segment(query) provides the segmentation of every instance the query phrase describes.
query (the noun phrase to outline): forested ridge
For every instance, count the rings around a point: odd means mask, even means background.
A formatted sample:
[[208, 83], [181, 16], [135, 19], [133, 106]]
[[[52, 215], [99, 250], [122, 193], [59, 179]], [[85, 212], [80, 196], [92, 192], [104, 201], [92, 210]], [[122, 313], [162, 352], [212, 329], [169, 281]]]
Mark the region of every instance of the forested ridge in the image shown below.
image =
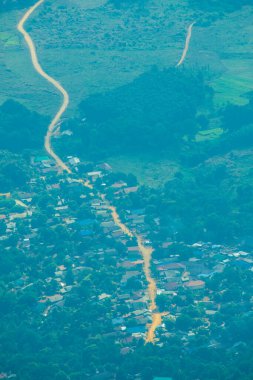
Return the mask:
[[47, 122], [47, 118], [39, 115], [38, 113], [29, 111], [26, 107], [15, 101], [11, 100], [8, 100], [0, 106], [0, 149], [6, 149], [16, 153], [24, 152], [24, 149], [35, 149], [42, 148]]
[[[248, 103], [242, 106], [231, 104], [216, 106], [208, 69], [190, 68], [185, 67], [161, 69], [154, 67], [123, 86], [84, 98], [71, 118], [68, 113], [52, 138], [53, 149], [71, 169], [71, 173], [60, 172], [54, 160], [44, 150], [44, 139], [49, 119], [11, 99], [0, 105], [0, 378], [24, 380], [151, 380], [167, 378], [171, 380], [253, 380], [253, 318], [252, 314], [253, 270], [253, 172], [252, 168], [253, 118], [253, 96], [248, 92]], [[134, 174], [114, 172], [106, 160], [123, 156], [125, 160], [139, 158], [142, 154], [155, 164], [160, 159], [171, 161], [176, 169], [170, 173], [165, 183], [155, 187], [140, 185]], [[188, 5], [194, 10], [224, 15], [251, 3], [247, 1], [189, 0]], [[150, 309], [147, 278], [143, 270], [143, 258], [135, 234], [141, 236], [143, 246], [148, 250], [152, 247], [151, 274], [157, 286], [156, 307], [153, 313]], [[109, 0], [115, 13], [133, 6], [136, 12], [153, 0]], [[145, 338], [155, 313], [164, 313], [161, 325], [156, 330], [154, 344], [145, 344]], [[27, 0], [0, 0], [0, 12], [24, 8], [36, 2]], [[130, 237], [122, 231], [112, 218], [110, 205], [115, 205], [121, 220], [135, 235]], [[94, 188], [82, 186], [88, 180]]]
[[[150, 196], [149, 190], [143, 193], [135, 206], [144, 207], [154, 211], [150, 218], [161, 217], [161, 233], [166, 237], [172, 238], [176, 228], [171, 225], [177, 225], [178, 238], [190, 242], [201, 240], [220, 242], [241, 241], [252, 232], [252, 173], [248, 149], [252, 148], [253, 130], [252, 126], [253, 108], [252, 95], [248, 94], [249, 102], [244, 106], [230, 105], [214, 110], [213, 105], [213, 91], [206, 83], [204, 73], [172, 69], [161, 71], [155, 68], [131, 83], [105, 94], [92, 96], [80, 104], [80, 118], [71, 121], [68, 126], [75, 132], [71, 140], [63, 138], [59, 150], [68, 148], [74, 152], [78, 151], [80, 155], [102, 158], [112, 155], [123, 154], [128, 155], [145, 153], [152, 157], [160, 156], [175, 160], [181, 167], [176, 176], [154, 195]], [[223, 132], [219, 138], [198, 141], [196, 136], [204, 130], [208, 129], [214, 121], [219, 122], [219, 126]], [[238, 179], [238, 171], [243, 173]], [[83, 153], [82, 146], [87, 147]]]
[[100, 157], [121, 153], [135, 153], [148, 152], [153, 153], [175, 151], [183, 144], [183, 137], [190, 139], [194, 136], [197, 130], [197, 109], [207, 103], [213, 92], [205, 84], [201, 73], [188, 72], [183, 70], [169, 69], [163, 71], [153, 68], [152, 70], [142, 75], [129, 84], [107, 93], [100, 95], [93, 95], [80, 104], [80, 119], [75, 121], [74, 138], [79, 144], [76, 148], [82, 150], [82, 146], [85, 145], [87, 154]]
[[1, 192], [9, 192], [16, 188], [24, 188], [26, 183], [31, 175], [30, 159], [32, 152], [42, 149], [44, 140], [44, 135], [46, 130], [47, 118], [43, 117], [37, 113], [29, 111], [28, 109], [16, 101], [9, 99], [0, 106], [0, 182]]

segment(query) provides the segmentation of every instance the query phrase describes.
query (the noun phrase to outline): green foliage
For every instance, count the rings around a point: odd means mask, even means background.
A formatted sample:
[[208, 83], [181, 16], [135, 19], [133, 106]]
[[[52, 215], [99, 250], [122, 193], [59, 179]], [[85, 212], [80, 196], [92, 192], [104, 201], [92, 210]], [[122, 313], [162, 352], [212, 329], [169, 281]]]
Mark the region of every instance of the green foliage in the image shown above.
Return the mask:
[[233, 149], [243, 149], [252, 147], [253, 139], [253, 126], [252, 122], [253, 118], [253, 99], [251, 99], [247, 105], [243, 106], [228, 105], [222, 112], [222, 119], [223, 127], [226, 133], [225, 133], [217, 144], [216, 150], [229, 151]]
[[7, 151], [0, 151], [0, 192], [8, 192], [15, 188], [20, 188], [24, 187], [31, 174], [31, 169], [28, 163], [19, 155], [11, 153]]
[[43, 147], [44, 136], [46, 129], [46, 119], [38, 114], [30, 111], [20, 104], [12, 100], [8, 100], [0, 106], [0, 149], [7, 149], [18, 154], [26, 149], [34, 149]]
[[158, 153], [177, 150], [179, 144], [183, 144], [182, 138], [186, 135], [190, 138], [194, 136], [196, 131], [196, 115], [198, 108], [205, 103], [206, 99], [210, 97], [211, 91], [205, 86], [203, 76], [200, 74], [172, 68], [163, 71], [153, 68], [150, 72], [143, 74], [131, 83], [105, 94], [92, 96], [80, 104], [81, 119], [87, 118], [87, 123], [79, 122], [79, 126], [75, 131], [75, 137], [81, 140], [81, 145], [85, 145], [87, 154], [100, 156], [116, 154], [149, 152]]

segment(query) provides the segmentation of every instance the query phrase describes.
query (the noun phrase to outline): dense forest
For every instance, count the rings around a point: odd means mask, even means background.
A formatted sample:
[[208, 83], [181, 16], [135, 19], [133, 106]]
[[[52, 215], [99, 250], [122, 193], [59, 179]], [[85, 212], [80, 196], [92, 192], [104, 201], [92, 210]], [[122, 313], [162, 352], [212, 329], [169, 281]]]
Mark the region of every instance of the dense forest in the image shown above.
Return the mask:
[[0, 106], [0, 149], [6, 149], [17, 154], [25, 150], [23, 149], [37, 149], [43, 147], [44, 136], [46, 129], [46, 123], [47, 119], [34, 112], [29, 111], [28, 109], [19, 103], [13, 100], [8, 100]]
[[[152, 240], [160, 239], [164, 240], [169, 239], [183, 241], [191, 244], [197, 241], [211, 241], [215, 243], [240, 243], [252, 235], [253, 216], [253, 173], [249, 166], [245, 167], [239, 153], [222, 158], [217, 156], [211, 160], [204, 162], [196, 167], [178, 172], [173, 180], [168, 181], [163, 188], [155, 189], [141, 188], [138, 194], [131, 195], [132, 207], [146, 207], [147, 219], [152, 231]], [[245, 174], [238, 179], [238, 172], [240, 165]], [[159, 218], [160, 224], [158, 229], [153, 221]]]
[[34, 112], [29, 111], [28, 109], [19, 103], [13, 100], [8, 100], [0, 106], [0, 182], [1, 192], [8, 192], [16, 188], [23, 188], [31, 175], [30, 158], [31, 152], [43, 148], [44, 138], [45, 130], [46, 132], [47, 119]]
[[239, 149], [248, 148], [252, 147], [253, 141], [253, 99], [250, 93], [249, 96], [249, 102], [246, 106], [229, 105], [223, 110], [222, 114], [222, 120], [223, 126], [225, 133], [220, 141], [218, 145], [218, 149], [223, 149], [226, 151], [233, 149]]
[[[246, 150], [252, 148], [253, 138], [253, 102], [251, 94], [248, 94], [249, 102], [246, 106], [228, 105], [219, 109], [212, 108], [212, 91], [205, 83], [204, 74], [172, 69], [160, 71], [155, 68], [129, 84], [105, 94], [92, 96], [80, 104], [80, 119], [71, 121], [68, 126], [75, 132], [70, 143], [68, 138], [62, 139], [59, 149], [76, 152], [84, 157], [103, 158], [107, 156], [121, 154], [129, 155], [143, 153], [149, 154], [150, 158], [160, 156], [175, 160], [181, 168], [174, 178], [157, 191], [147, 189], [140, 192], [140, 197], [134, 200], [134, 207], [146, 207], [151, 220], [157, 217], [161, 219], [160, 233], [165, 237], [174, 238], [176, 232], [179, 239], [189, 242], [199, 240], [221, 242], [241, 241], [252, 234], [253, 196], [251, 163]], [[223, 134], [218, 138], [199, 141], [195, 138], [198, 132], [210, 128], [213, 119], [218, 124]]]
[[145, 152], [156, 153], [176, 151], [183, 142], [183, 138], [192, 139], [197, 131], [197, 110], [211, 99], [212, 91], [205, 84], [202, 74], [182, 70], [170, 69], [161, 71], [154, 67], [152, 70], [142, 75], [129, 84], [102, 95], [93, 95], [80, 104], [80, 121], [76, 124], [74, 137], [79, 143], [79, 151], [82, 152], [84, 145], [86, 153], [95, 156], [101, 156], [122, 153], [128, 154]]
[[0, 184], [1, 192], [7, 192], [11, 191], [16, 188], [24, 188], [32, 173], [31, 168], [29, 164], [29, 158], [25, 159], [22, 155], [12, 153], [8, 151], [4, 151], [0, 150]]
[[[252, 163], [253, 123], [253, 104], [251, 94], [249, 94], [249, 102], [246, 106], [229, 105], [216, 111], [214, 116], [218, 118], [223, 134], [218, 138], [200, 142], [193, 140], [186, 142], [182, 140], [176, 156], [172, 151], [167, 151], [167, 157], [176, 159], [180, 167], [174, 178], [158, 189], [141, 188], [138, 194], [131, 195], [132, 207], [146, 207], [151, 230], [155, 231], [155, 226], [152, 221], [158, 218], [160, 219], [159, 238], [164, 239], [177, 239], [191, 243], [199, 240], [220, 243], [240, 243], [247, 240], [252, 234], [253, 218], [253, 178]], [[199, 125], [207, 127], [205, 116], [198, 116]], [[156, 232], [152, 235], [152, 239], [157, 239]]]

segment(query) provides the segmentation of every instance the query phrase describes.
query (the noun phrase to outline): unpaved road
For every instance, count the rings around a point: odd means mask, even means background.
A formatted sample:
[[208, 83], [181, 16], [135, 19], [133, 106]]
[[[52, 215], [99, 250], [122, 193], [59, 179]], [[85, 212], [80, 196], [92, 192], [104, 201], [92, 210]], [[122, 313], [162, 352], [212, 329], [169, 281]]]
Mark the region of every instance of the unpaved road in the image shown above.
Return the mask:
[[185, 46], [181, 57], [179, 61], [176, 66], [176, 67], [180, 67], [184, 62], [186, 58], [189, 48], [192, 35], [193, 25], [194, 27], [195, 22], [194, 22], [188, 27], [187, 34], [185, 44]]
[[41, 66], [39, 62], [35, 46], [32, 39], [24, 27], [26, 22], [32, 14], [45, 0], [40, 0], [28, 10], [19, 22], [17, 27], [19, 31], [24, 37], [29, 49], [33, 65], [36, 71], [59, 91], [63, 98], [61, 106], [48, 127], [47, 133], [45, 137], [44, 145], [46, 150], [49, 154], [56, 162], [61, 169], [71, 173], [70, 169], [60, 158], [54, 151], [51, 144], [51, 139], [55, 128], [61, 117], [67, 108], [69, 103], [69, 96], [67, 92], [58, 81], [46, 73]]
[[[29, 49], [33, 66], [38, 73], [40, 75], [57, 89], [62, 97], [62, 104], [48, 127], [47, 133], [46, 133], [44, 145], [47, 152], [55, 161], [60, 168], [70, 174], [72, 171], [53, 150], [51, 142], [52, 136], [61, 117], [66, 110], [69, 104], [69, 96], [67, 92], [59, 82], [44, 71], [39, 62], [36, 50], [36, 48], [32, 39], [24, 27], [27, 21], [33, 13], [45, 0], [40, 0], [26, 12], [18, 24], [17, 28], [24, 37]], [[167, 313], [157, 313], [156, 296], [157, 290], [156, 283], [151, 274], [150, 265], [153, 251], [152, 247], [146, 247], [139, 235], [131, 232], [125, 224], [121, 222], [120, 218], [116, 209], [114, 206], [110, 206], [111, 213], [116, 225], [128, 236], [137, 238], [138, 246], [144, 260], [144, 271], [148, 286], [148, 291], [150, 302], [150, 310], [152, 313], [152, 322], [148, 327], [148, 331], [146, 337], [146, 342], [154, 342], [156, 329], [162, 324], [162, 316]], [[192, 29], [195, 23], [192, 23], [188, 29], [184, 50], [180, 60], [176, 66], [178, 67], [182, 65], [187, 55], [192, 33]], [[92, 186], [87, 182], [80, 179], [84, 186], [92, 189]]]

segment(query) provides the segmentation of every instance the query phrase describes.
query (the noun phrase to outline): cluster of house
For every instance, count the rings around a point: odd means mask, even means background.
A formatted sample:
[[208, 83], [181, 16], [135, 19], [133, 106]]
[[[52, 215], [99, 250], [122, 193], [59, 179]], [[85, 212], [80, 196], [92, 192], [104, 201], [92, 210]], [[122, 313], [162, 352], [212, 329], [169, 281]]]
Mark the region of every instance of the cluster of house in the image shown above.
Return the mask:
[[[0, 210], [0, 217], [6, 224], [6, 232], [0, 237], [1, 241], [16, 233], [18, 219], [24, 219], [27, 227], [23, 234], [19, 234], [17, 248], [25, 253], [32, 251], [39, 232], [39, 226], [33, 226], [33, 218], [38, 214], [33, 200], [37, 190], [48, 193], [53, 214], [45, 222], [51, 229], [60, 224], [71, 230], [77, 229], [80, 241], [93, 240], [97, 242], [95, 249], [67, 258], [71, 263], [71, 271], [74, 280], [72, 285], [67, 284], [66, 279], [69, 268], [62, 264], [56, 266], [54, 273], [44, 279], [43, 291], [37, 303], [37, 311], [45, 318], [55, 308], [64, 307], [65, 298], [78, 284], [78, 274], [82, 271], [89, 256], [95, 257], [102, 262], [105, 257], [111, 257], [117, 264], [117, 291], [112, 294], [105, 292], [98, 294], [97, 302], [103, 304], [109, 298], [111, 302], [111, 334], [122, 346], [122, 354], [129, 352], [139, 339], [145, 338], [148, 325], [152, 319], [147, 283], [143, 268], [144, 261], [135, 238], [130, 237], [126, 230], [137, 231], [146, 246], [150, 246], [149, 231], [145, 221], [145, 209], [128, 209], [123, 216], [124, 222], [123, 227], [112, 214], [112, 208], [106, 196], [107, 193], [117, 202], [138, 190], [138, 186], [130, 186], [122, 180], [106, 181], [112, 167], [105, 163], [93, 167], [89, 166], [89, 170], [78, 179], [81, 160], [76, 157], [68, 157], [68, 165], [72, 167], [73, 175], [55, 175], [51, 176], [51, 172], [55, 173], [57, 169], [53, 160], [46, 156], [34, 157], [32, 162], [39, 175], [28, 182], [29, 192], [19, 192], [15, 194], [15, 201], [19, 208], [15, 213]], [[175, 302], [175, 297], [189, 294], [193, 295], [193, 304], [202, 306], [203, 312], [201, 326], [206, 329], [210, 328], [213, 316], [219, 312], [220, 305], [207, 285], [209, 279], [217, 273], [222, 273], [227, 265], [232, 265], [253, 271], [253, 258], [251, 253], [209, 243], [197, 243], [191, 246], [191, 256], [182, 255], [179, 246], [173, 251], [173, 242], [161, 242], [159, 259], [155, 254], [152, 263], [152, 274], [157, 284], [157, 300], [161, 296], [166, 298], [166, 314], [158, 334], [165, 337], [171, 334], [166, 328], [166, 320], [175, 321], [181, 316], [184, 310], [181, 304]], [[70, 197], [84, 200], [91, 213], [87, 218], [72, 212]], [[27, 275], [23, 274], [15, 283], [16, 290], [32, 286]], [[114, 249], [102, 244], [105, 238], [114, 239], [116, 244]], [[44, 241], [45, 251], [49, 249], [53, 252], [53, 243]], [[94, 187], [87, 188], [83, 184], [88, 180]], [[12, 199], [12, 194], [1, 194], [3, 198]], [[182, 253], [185, 247], [182, 243]], [[196, 334], [193, 329], [190, 334]]]
[[[210, 330], [216, 314], [220, 312], [221, 304], [212, 288], [209, 288], [209, 281], [217, 274], [222, 274], [227, 266], [241, 268], [246, 271], [253, 271], [253, 254], [236, 247], [231, 247], [209, 243], [196, 243], [191, 246], [184, 245], [183, 243], [173, 250], [173, 242], [162, 242], [159, 248], [161, 258], [154, 257], [152, 261], [152, 274], [155, 279], [157, 287], [157, 298], [161, 296], [166, 298], [166, 310], [161, 327], [158, 332], [159, 337], [168, 337], [173, 334], [166, 327], [166, 321], [174, 322], [185, 313], [185, 309], [182, 305], [189, 295], [192, 300], [192, 305], [198, 309], [198, 323], [188, 331], [182, 333], [184, 341], [193, 337], [200, 329]], [[110, 232], [117, 239], [127, 247], [125, 256], [120, 258], [118, 266], [125, 269], [121, 281], [121, 289], [123, 293], [119, 298], [127, 307], [127, 312], [115, 308], [115, 318], [112, 319], [114, 330], [118, 335], [118, 340], [129, 344], [137, 339], [145, 338], [147, 327], [151, 320], [146, 280], [143, 274], [143, 260], [138, 247], [132, 240], [128, 241], [126, 236], [111, 219], [102, 224], [106, 233]], [[149, 232], [145, 223], [145, 209], [129, 209], [124, 214], [124, 222], [131, 231], [137, 231], [147, 245], [151, 245], [149, 238]], [[126, 184], [121, 181], [111, 186], [116, 199], [127, 197], [128, 193], [124, 191]], [[175, 302], [176, 297], [181, 297], [181, 303]], [[220, 291], [221, 295], [228, 289], [224, 288]], [[186, 250], [191, 252], [187, 255], [183, 254]], [[135, 192], [137, 188], [131, 188]], [[226, 302], [222, 302], [223, 307]]]
[[[17, 225], [23, 220], [28, 220], [32, 215], [32, 211], [29, 207], [29, 205], [32, 200], [32, 195], [33, 194], [19, 191], [14, 196], [10, 193], [0, 193], [0, 200], [1, 204], [0, 209], [0, 220], [2, 225], [2, 229], [0, 237], [0, 241], [6, 241], [10, 236], [15, 235], [17, 229]], [[21, 248], [29, 245], [29, 238], [24, 235], [22, 240], [19, 241], [19, 245]]]
[[[194, 336], [201, 330], [205, 330], [209, 331], [216, 320], [215, 315], [220, 314], [221, 308], [231, 303], [231, 300], [221, 301], [217, 295], [217, 291], [214, 291], [213, 286], [209, 286], [211, 280], [214, 279], [216, 274], [220, 274], [219, 278], [222, 278], [224, 270], [227, 266], [236, 268], [240, 268], [246, 271], [253, 272], [253, 256], [251, 252], [246, 252], [239, 249], [210, 243], [197, 243], [186, 247], [191, 249], [191, 254], [187, 257], [180, 255], [180, 248], [177, 246], [174, 251], [168, 248], [174, 245], [170, 242], [162, 243], [163, 254], [161, 259], [153, 259], [154, 271], [157, 284], [157, 291], [158, 297], [161, 295], [166, 298], [166, 311], [169, 313], [164, 317], [164, 321], [175, 322], [180, 316], [184, 315], [189, 306], [195, 307], [197, 311], [197, 323], [191, 327], [190, 331], [180, 332], [182, 339], [186, 342]], [[159, 332], [161, 336], [171, 336], [172, 334], [162, 325]], [[219, 295], [223, 295], [227, 290], [227, 284], [224, 280], [224, 286], [220, 283]], [[249, 311], [246, 307], [245, 314]], [[178, 331], [173, 331], [179, 336]], [[253, 298], [251, 302], [253, 305]], [[184, 248], [182, 243], [182, 249]]]
[[[142, 257], [136, 241], [127, 235], [122, 228], [120, 228], [113, 218], [107, 202], [97, 199], [92, 202], [91, 206], [96, 216], [100, 218], [100, 225], [105, 235], [112, 237], [121, 245], [123, 251], [115, 250], [102, 250], [104, 255], [111, 255], [117, 263], [117, 270], [121, 276], [116, 294], [112, 295], [101, 294], [99, 300], [103, 303], [106, 298], [110, 297], [113, 306], [111, 311], [112, 315], [112, 333], [117, 341], [124, 345], [144, 338], [147, 331], [147, 326], [151, 321], [151, 313], [149, 309], [149, 299], [146, 281], [143, 269], [143, 257]], [[117, 183], [110, 186], [113, 190], [117, 189], [116, 193], [119, 195], [119, 188], [123, 197], [125, 193], [123, 189], [129, 189], [126, 184], [119, 187]], [[126, 347], [122, 347], [122, 355], [127, 353]]]

